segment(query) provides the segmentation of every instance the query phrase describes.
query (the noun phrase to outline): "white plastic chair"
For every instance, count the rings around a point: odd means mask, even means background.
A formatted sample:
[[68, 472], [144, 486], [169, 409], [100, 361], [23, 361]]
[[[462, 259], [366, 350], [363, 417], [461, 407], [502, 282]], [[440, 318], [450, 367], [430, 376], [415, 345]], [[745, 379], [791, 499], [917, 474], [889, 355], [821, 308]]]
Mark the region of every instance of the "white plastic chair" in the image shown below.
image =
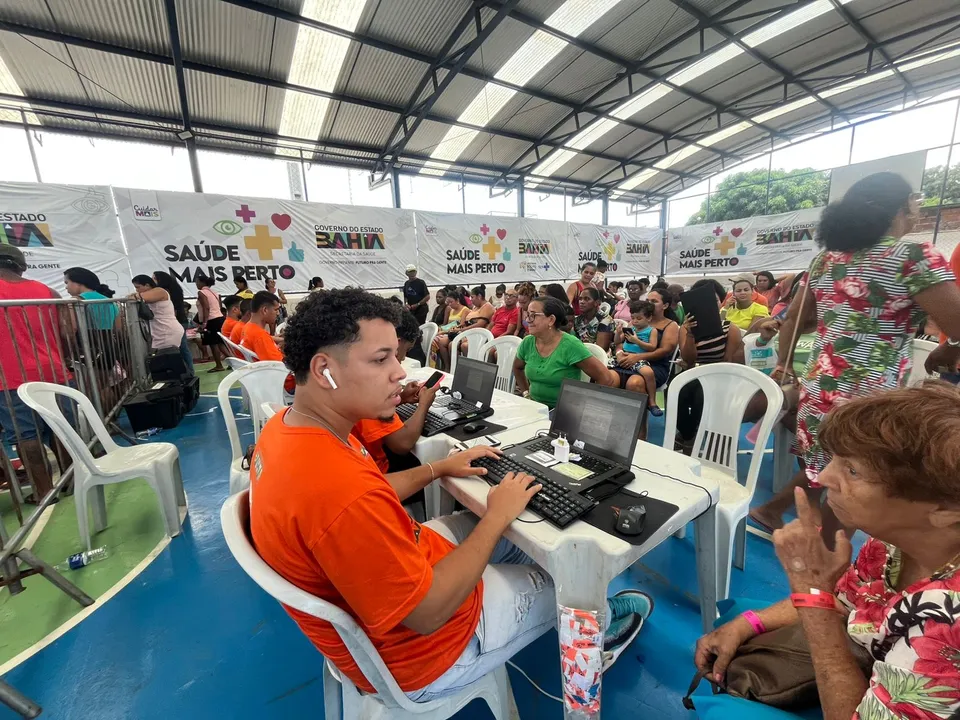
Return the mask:
[[[593, 343], [584, 343], [584, 345], [599, 362], [605, 367], [606, 367], [609, 361], [609, 354], [599, 346]], [[581, 380], [584, 382], [590, 382], [590, 377], [585, 372], [581, 371]]]
[[938, 378], [940, 374], [927, 374], [924, 365], [928, 356], [938, 347], [937, 343], [920, 339], [913, 339], [912, 352], [912, 369], [909, 377], [904, 384], [911, 386], [919, 385], [927, 379], [934, 378]]
[[230, 349], [236, 353], [240, 353], [247, 362], [250, 363], [257, 362], [259, 358], [255, 353], [233, 342], [221, 333], [217, 333]]
[[[156, 493], [164, 519], [166, 535], [173, 537], [180, 533], [180, 507], [186, 507], [177, 447], [170, 443], [146, 443], [123, 448], [114, 442], [89, 399], [76, 389], [46, 382], [29, 382], [19, 386], [17, 393], [24, 403], [38, 413], [58, 437], [72, 458], [74, 471], [74, 492], [79, 531], [89, 551], [92, 547], [88, 519], [88, 491], [95, 490], [93, 512], [95, 533], [103, 530], [108, 525], [103, 486], [140, 478], [144, 478]], [[64, 396], [76, 402], [78, 411], [98, 439], [106, 454], [95, 459], [86, 444], [66, 418], [58, 402], [58, 396]]]
[[425, 357], [429, 358], [433, 340], [439, 331], [439, 326], [433, 322], [426, 322], [420, 326], [421, 338], [421, 347]]
[[757, 342], [760, 338], [760, 333], [750, 333], [743, 336], [744, 352], [744, 364], [767, 375], [771, 375], [777, 364], [778, 360], [777, 354], [774, 343], [772, 341], [760, 347]]
[[229, 494], [234, 494], [249, 486], [249, 471], [241, 468], [244, 453], [229, 394], [234, 385], [239, 382], [247, 399], [254, 431], [255, 442], [266, 419], [261, 406], [269, 402], [283, 404], [283, 385], [289, 371], [283, 363], [278, 361], [264, 361], [250, 364], [232, 372], [222, 380], [218, 387], [218, 399], [226, 426], [231, 447], [231, 458], [229, 480]]
[[466, 357], [473, 359], [481, 359], [485, 357], [485, 349], [488, 344], [494, 340], [492, 333], [485, 328], [474, 328], [459, 332], [450, 345], [450, 375], [455, 374], [456, 366], [459, 355], [459, 349], [462, 342], [469, 339], [467, 350]]
[[513, 372], [513, 365], [517, 351], [522, 340], [516, 336], [502, 336], [493, 340], [484, 347], [484, 359], [490, 362], [489, 357], [491, 351], [496, 351], [496, 362], [498, 370], [495, 388], [512, 394], [515, 386], [515, 380]]
[[[766, 445], [783, 403], [783, 395], [777, 383], [759, 371], [734, 363], [717, 363], [690, 369], [674, 378], [668, 396], [663, 446], [672, 450], [675, 440], [680, 390], [691, 381], [699, 380], [703, 391], [703, 413], [694, 443], [692, 456], [701, 462], [701, 475], [715, 478], [721, 487], [717, 510], [718, 600], [729, 597], [731, 561], [740, 569], [744, 569], [746, 520], [755, 490]], [[767, 398], [767, 407], [761, 422], [746, 478], [741, 482], [737, 470], [738, 445], [742, 418], [750, 399], [760, 390]]]
[[243, 570], [267, 593], [284, 605], [329, 622], [335, 629], [364, 676], [376, 690], [376, 694], [363, 693], [327, 659], [324, 664], [324, 700], [325, 720], [376, 718], [384, 720], [403, 720], [409, 718], [421, 718], [425, 720], [447, 720], [476, 698], [482, 698], [489, 706], [496, 720], [509, 720], [511, 693], [504, 665], [452, 696], [423, 703], [415, 703], [401, 690], [369, 639], [348, 613], [298, 588], [276, 573], [257, 553], [250, 540], [250, 513], [249, 490], [227, 498], [221, 509], [221, 525], [228, 548]]

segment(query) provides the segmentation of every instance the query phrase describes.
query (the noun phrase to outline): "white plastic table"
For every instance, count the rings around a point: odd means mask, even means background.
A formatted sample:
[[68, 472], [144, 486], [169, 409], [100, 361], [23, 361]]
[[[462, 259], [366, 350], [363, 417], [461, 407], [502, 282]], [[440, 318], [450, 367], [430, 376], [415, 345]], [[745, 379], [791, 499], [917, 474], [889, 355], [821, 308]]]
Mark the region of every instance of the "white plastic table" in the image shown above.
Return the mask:
[[[696, 555], [701, 614], [704, 632], [711, 630], [716, 616], [717, 588], [716, 526], [715, 511], [720, 486], [715, 481], [700, 477], [700, 463], [684, 455], [641, 441], [635, 450], [633, 471], [636, 478], [627, 489], [679, 506], [674, 516], [641, 545], [636, 546], [579, 520], [560, 531], [527, 510], [519, 518], [528, 522], [514, 522], [504, 535], [551, 575], [555, 584], [558, 607], [595, 611], [605, 616], [608, 585], [618, 575], [689, 522], [695, 519]], [[485, 513], [489, 485], [480, 478], [453, 479], [444, 477], [440, 482], [446, 493], [480, 517]], [[505, 445], [524, 441], [550, 425], [546, 421], [500, 433], [497, 437]], [[646, 472], [643, 467], [690, 483], [679, 482]], [[565, 718], [583, 717], [565, 707]], [[443, 502], [440, 511], [451, 511], [452, 507]]]

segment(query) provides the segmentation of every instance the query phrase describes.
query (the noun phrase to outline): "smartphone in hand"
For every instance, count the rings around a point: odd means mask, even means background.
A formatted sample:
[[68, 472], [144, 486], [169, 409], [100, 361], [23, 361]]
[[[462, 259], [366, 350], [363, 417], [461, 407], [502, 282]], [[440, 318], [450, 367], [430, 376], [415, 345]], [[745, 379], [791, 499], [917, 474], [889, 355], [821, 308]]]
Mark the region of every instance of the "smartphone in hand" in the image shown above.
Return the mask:
[[430, 377], [423, 385], [423, 387], [431, 388], [440, 383], [443, 378], [443, 372], [439, 371], [435, 371]]

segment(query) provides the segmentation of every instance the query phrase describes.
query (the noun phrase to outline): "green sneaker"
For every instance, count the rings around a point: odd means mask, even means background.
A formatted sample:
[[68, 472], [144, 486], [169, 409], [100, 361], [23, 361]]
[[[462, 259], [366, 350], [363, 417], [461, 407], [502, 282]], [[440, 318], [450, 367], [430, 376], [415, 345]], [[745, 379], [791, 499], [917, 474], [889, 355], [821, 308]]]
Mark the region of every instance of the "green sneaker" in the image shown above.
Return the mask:
[[604, 636], [603, 659], [603, 673], [608, 670], [637, 636], [642, 628], [647, 617], [653, 612], [654, 600], [647, 594], [638, 590], [623, 590], [607, 601], [613, 617]]

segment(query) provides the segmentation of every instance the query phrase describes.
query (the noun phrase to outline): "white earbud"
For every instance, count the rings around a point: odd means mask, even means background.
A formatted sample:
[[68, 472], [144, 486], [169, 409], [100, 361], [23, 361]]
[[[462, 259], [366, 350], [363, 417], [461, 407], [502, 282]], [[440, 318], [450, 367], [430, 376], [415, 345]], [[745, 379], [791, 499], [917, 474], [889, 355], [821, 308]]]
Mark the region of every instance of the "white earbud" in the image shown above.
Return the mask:
[[339, 389], [331, 374], [329, 368], [325, 368], [322, 372], [322, 374], [327, 380], [330, 384], [333, 390]]

